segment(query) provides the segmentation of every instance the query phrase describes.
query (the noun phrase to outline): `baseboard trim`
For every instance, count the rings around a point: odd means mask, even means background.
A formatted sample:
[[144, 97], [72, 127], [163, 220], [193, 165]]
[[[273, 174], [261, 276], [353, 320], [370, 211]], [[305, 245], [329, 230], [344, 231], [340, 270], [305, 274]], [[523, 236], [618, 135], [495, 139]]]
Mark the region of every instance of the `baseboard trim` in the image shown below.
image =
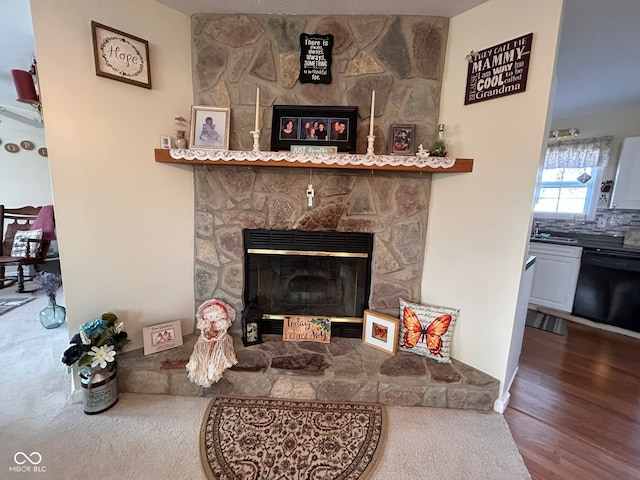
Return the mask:
[[502, 398], [495, 399], [494, 406], [494, 410], [499, 413], [503, 414], [506, 409], [510, 399], [510, 388], [517, 374], [519, 366], [518, 368], [517, 366], [512, 376], [507, 383], [505, 381], [505, 387], [503, 391]]
[[510, 394], [507, 390], [503, 394], [502, 398], [499, 398], [495, 400], [494, 405], [494, 411], [499, 412], [497, 413], [503, 414], [505, 411], [509, 402], [510, 398]]

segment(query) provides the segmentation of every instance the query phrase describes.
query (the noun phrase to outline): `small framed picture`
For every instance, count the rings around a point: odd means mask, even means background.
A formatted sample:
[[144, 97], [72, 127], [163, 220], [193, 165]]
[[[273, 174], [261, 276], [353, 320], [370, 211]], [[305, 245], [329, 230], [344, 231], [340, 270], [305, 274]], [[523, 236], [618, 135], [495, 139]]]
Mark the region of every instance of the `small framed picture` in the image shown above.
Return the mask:
[[398, 318], [382, 314], [369, 310], [365, 310], [364, 314], [363, 335], [362, 341], [366, 344], [392, 355], [396, 354], [398, 345], [399, 327], [400, 323]]
[[164, 149], [171, 149], [171, 137], [169, 136], [163, 135], [160, 137], [161, 143], [161, 148]]
[[197, 106], [192, 106], [190, 141], [190, 148], [195, 149], [223, 149], [228, 150], [229, 146], [229, 130], [230, 108], [224, 108], [205, 106]]
[[392, 124], [390, 130], [389, 155], [413, 155], [415, 150], [414, 148], [415, 124], [408, 125], [406, 124], [401, 125], [397, 124]]
[[148, 41], [93, 21], [91, 24], [96, 75], [151, 89], [151, 79], [149, 63], [149, 46]]
[[183, 344], [180, 321], [172, 321], [143, 328], [144, 355], [155, 353], [176, 347]]

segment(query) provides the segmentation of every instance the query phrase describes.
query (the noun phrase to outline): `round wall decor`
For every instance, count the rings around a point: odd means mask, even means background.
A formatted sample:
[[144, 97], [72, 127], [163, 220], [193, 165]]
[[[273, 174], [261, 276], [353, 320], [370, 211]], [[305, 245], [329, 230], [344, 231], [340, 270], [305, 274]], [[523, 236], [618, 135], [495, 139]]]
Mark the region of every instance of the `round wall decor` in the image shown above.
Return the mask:
[[43, 147], [42, 147], [38, 149], [38, 152], [41, 156], [46, 157], [48, 156], [48, 153], [47, 148]]
[[13, 143], [8, 143], [4, 145], [5, 150], [6, 150], [11, 153], [17, 153], [20, 149], [21, 148], [17, 145]]
[[33, 142], [27, 140], [23, 140], [25, 141], [20, 142], [20, 146], [24, 149], [26, 150], [30, 150], [34, 149], [35, 146]]

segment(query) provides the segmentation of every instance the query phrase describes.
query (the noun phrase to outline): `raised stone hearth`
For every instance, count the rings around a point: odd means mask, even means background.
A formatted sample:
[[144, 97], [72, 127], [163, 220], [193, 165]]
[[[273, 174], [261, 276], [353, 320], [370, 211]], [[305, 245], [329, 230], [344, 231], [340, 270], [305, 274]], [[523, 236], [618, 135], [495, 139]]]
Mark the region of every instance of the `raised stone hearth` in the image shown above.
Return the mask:
[[393, 356], [364, 344], [359, 339], [333, 338], [329, 344], [283, 342], [279, 336], [267, 335], [263, 344], [244, 347], [238, 336], [234, 336], [236, 353], [240, 363], [226, 371], [222, 379], [209, 388], [202, 388], [188, 380], [185, 367], [198, 335], [191, 334], [185, 337], [183, 346], [144, 357], [142, 349], [118, 355], [118, 385], [121, 392], [193, 396], [236, 395], [259, 397], [310, 399], [337, 401], [377, 402], [388, 405], [440, 407], [464, 409], [491, 410], [498, 395], [499, 381], [454, 359], [451, 364], [443, 364], [406, 352], [399, 352]]

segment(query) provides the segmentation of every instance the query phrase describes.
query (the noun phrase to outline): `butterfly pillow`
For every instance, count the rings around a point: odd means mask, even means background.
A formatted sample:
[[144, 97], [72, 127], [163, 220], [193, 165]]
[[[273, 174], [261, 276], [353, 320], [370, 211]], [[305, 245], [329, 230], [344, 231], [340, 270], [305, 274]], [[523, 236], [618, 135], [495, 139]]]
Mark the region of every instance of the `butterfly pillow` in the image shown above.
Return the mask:
[[424, 305], [412, 303], [400, 298], [400, 316], [399, 349], [430, 358], [442, 363], [450, 363], [450, 348], [454, 328], [460, 309], [430, 305]]

